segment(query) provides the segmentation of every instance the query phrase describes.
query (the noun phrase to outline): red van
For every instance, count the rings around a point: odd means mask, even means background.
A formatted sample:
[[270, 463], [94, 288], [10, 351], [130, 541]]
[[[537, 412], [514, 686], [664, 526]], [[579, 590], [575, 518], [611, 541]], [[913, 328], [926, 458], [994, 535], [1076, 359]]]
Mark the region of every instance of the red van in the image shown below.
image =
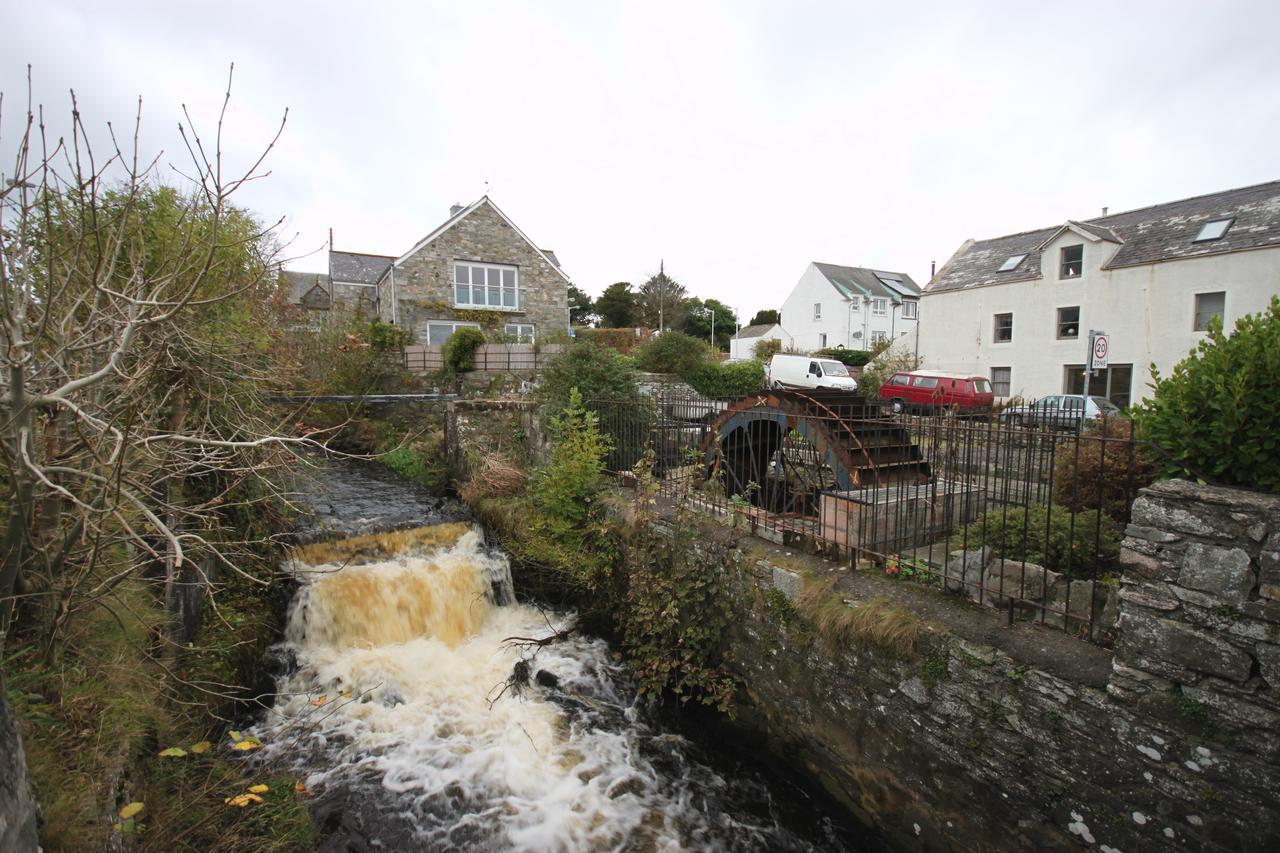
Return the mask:
[[993, 389], [988, 379], [983, 377], [926, 371], [912, 371], [895, 373], [879, 389], [879, 398], [890, 403], [895, 413], [906, 411], [925, 412], [948, 411], [960, 413], [990, 412], [994, 403]]

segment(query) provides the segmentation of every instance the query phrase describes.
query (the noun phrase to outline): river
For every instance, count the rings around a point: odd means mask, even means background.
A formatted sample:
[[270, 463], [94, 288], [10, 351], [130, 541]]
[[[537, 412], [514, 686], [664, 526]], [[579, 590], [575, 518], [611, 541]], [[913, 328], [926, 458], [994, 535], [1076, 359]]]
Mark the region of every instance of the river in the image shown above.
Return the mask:
[[324, 833], [323, 850], [844, 850], [863, 849], [848, 824], [780, 776], [672, 730], [641, 703], [618, 655], [601, 639], [577, 635], [540, 647], [508, 638], [545, 638], [573, 624], [573, 616], [514, 601], [508, 563], [456, 504], [418, 491], [373, 467], [330, 464], [317, 471], [306, 500], [315, 509], [308, 530], [316, 543], [299, 549], [292, 567], [300, 579], [278, 655], [282, 663], [275, 705], [252, 732], [264, 742], [259, 761], [295, 772], [311, 792], [314, 817]]

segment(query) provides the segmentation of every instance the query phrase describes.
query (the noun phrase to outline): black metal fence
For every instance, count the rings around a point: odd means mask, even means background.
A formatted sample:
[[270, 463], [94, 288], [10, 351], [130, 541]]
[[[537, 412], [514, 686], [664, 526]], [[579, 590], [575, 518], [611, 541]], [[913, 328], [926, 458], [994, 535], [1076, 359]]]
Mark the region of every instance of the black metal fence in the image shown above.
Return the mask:
[[781, 543], [807, 547], [848, 560], [851, 567], [932, 583], [1008, 612], [1009, 619], [1030, 618], [1106, 643], [1113, 625], [1119, 546], [1136, 491], [1152, 479], [1154, 470], [1145, 448], [1133, 438], [1131, 422], [1106, 410], [1025, 407], [1000, 413], [895, 414], [877, 401], [833, 391], [766, 391], [734, 401], [658, 393], [639, 406], [633, 401], [589, 400], [612, 444], [606, 467], [625, 477], [648, 458], [662, 494]]

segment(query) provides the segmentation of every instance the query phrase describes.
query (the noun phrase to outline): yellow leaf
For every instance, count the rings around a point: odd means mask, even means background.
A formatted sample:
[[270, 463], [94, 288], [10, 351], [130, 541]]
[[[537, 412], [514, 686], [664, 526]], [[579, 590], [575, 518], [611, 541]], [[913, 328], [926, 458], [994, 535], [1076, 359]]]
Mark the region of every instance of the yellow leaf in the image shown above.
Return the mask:
[[140, 802], [133, 802], [126, 805], [119, 810], [119, 816], [123, 819], [132, 818], [144, 809], [144, 803]]
[[269, 786], [265, 784], [258, 784], [249, 787], [247, 790], [252, 793], [257, 794], [265, 793], [269, 790]]
[[351, 690], [346, 690], [341, 693], [342, 697], [348, 699], [352, 698], [353, 694]]
[[186, 750], [178, 747], [172, 747], [162, 750], [159, 754], [161, 757], [183, 757], [188, 754]]
[[295, 793], [302, 795], [307, 795], [311, 792], [302, 781], [296, 781], [294, 787]]
[[113, 831], [121, 832], [123, 828], [123, 824], [119, 823], [114, 823], [112, 826]]
[[242, 808], [246, 807], [251, 801], [252, 794], [240, 794], [223, 800], [226, 804], [237, 807]]
[[315, 699], [310, 700], [310, 704], [317, 707], [322, 706], [328, 701], [328, 697], [323, 695]]
[[247, 751], [259, 748], [263, 745], [253, 737], [249, 739], [244, 739], [236, 743], [233, 748], [238, 751]]
[[189, 751], [195, 754], [203, 754], [211, 748], [211, 743], [208, 741], [202, 741], [191, 746]]

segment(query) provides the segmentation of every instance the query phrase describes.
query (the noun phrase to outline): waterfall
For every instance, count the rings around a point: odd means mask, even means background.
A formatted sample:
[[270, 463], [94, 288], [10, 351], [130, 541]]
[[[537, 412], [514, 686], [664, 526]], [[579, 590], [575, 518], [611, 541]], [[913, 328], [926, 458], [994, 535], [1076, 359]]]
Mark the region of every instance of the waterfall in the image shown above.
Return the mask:
[[[530, 670], [553, 674], [520, 690], [503, 689], [517, 662], [531, 653], [503, 640], [509, 637], [547, 637], [573, 618], [514, 603], [506, 557], [485, 548], [478, 530], [455, 524], [298, 549], [293, 567], [303, 581], [291, 607], [283, 649], [297, 666], [278, 680], [276, 704], [254, 732], [264, 742], [259, 761], [295, 772], [321, 804], [332, 804], [370, 841], [390, 849], [567, 850], [814, 849], [777, 825], [763, 782], [726, 778], [691, 757], [688, 741], [647, 725], [622, 670], [603, 641], [576, 636], [539, 649]], [[764, 802], [745, 809], [734, 804], [745, 800]]]

